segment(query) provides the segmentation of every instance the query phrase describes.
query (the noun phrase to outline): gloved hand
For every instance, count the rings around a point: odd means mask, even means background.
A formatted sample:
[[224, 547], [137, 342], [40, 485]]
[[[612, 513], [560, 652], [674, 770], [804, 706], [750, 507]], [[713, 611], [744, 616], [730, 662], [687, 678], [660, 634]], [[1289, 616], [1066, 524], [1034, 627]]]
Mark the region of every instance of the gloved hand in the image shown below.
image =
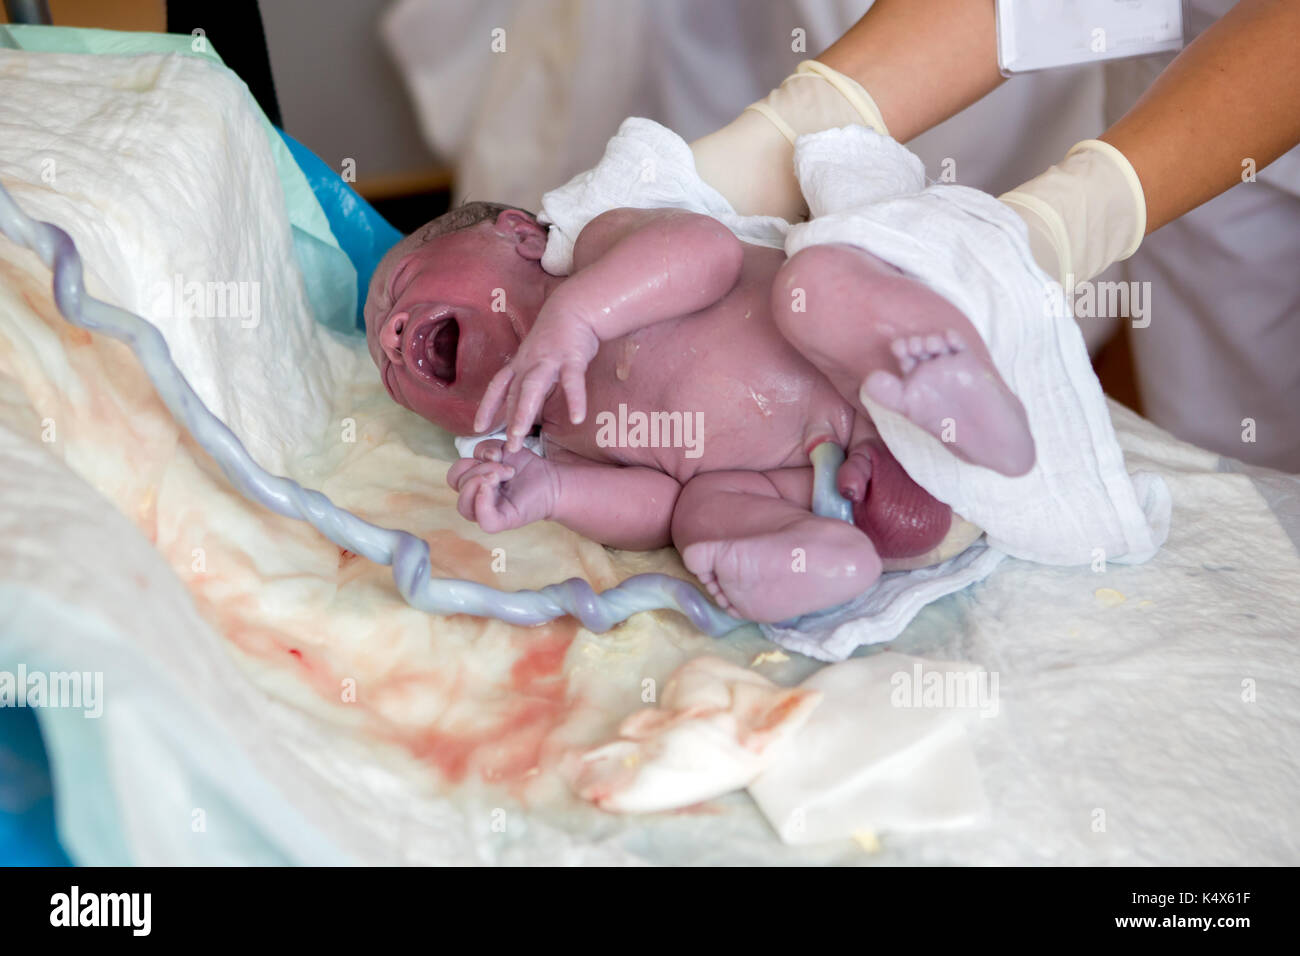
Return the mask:
[[1040, 267], [1070, 291], [1076, 283], [1091, 279], [1113, 263], [1128, 258], [1138, 249], [1146, 230], [1146, 205], [1142, 186], [1130, 163], [1117, 148], [1098, 140], [1086, 140], [1074, 145], [1061, 162], [1033, 179], [1000, 197], [1028, 226], [1031, 251]]
[[793, 170], [794, 142], [799, 135], [850, 125], [864, 125], [888, 136], [882, 116], [868, 92], [855, 81], [815, 60], [801, 62], [797, 70], [766, 98], [747, 107], [733, 123], [691, 144], [698, 172], [705, 181], [719, 191], [741, 215], [774, 215], [796, 222], [806, 215], [807, 207]]

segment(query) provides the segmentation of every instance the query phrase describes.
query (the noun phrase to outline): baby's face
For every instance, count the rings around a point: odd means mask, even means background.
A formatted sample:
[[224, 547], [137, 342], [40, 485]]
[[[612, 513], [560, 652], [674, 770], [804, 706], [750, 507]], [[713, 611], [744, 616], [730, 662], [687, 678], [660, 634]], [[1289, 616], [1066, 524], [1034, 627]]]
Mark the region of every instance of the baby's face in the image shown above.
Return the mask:
[[470, 228], [425, 240], [420, 230], [405, 239], [386, 255], [372, 279], [364, 312], [368, 345], [389, 394], [395, 401], [456, 435], [471, 435], [474, 414], [491, 377], [508, 362], [531, 326], [553, 280], [539, 268], [546, 232], [531, 217], [513, 210]]

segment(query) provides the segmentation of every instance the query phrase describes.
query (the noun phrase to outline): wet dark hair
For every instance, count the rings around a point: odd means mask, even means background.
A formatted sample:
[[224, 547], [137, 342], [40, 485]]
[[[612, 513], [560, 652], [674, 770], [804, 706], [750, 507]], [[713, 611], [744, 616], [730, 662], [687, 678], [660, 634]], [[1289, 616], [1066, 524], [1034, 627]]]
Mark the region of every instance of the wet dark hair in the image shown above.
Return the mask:
[[484, 201], [471, 201], [454, 208], [423, 226], [418, 231], [419, 242], [426, 242], [443, 235], [469, 228], [488, 220], [495, 220], [503, 211], [512, 210], [523, 212], [530, 216], [535, 215], [529, 211], [509, 205]]

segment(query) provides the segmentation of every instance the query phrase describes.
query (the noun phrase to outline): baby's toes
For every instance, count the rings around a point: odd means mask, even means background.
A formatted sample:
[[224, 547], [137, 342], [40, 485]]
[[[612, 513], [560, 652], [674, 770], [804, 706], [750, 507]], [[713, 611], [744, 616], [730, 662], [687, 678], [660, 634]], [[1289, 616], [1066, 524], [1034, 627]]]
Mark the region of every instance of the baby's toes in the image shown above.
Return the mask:
[[716, 604], [725, 609], [729, 608], [729, 603], [718, 582], [715, 574], [711, 567], [705, 567], [693, 572], [701, 584]]
[[921, 360], [927, 357], [927, 348], [926, 337], [919, 335], [901, 336], [893, 340], [891, 344], [891, 351], [897, 360], [901, 374], [906, 375], [915, 369]]

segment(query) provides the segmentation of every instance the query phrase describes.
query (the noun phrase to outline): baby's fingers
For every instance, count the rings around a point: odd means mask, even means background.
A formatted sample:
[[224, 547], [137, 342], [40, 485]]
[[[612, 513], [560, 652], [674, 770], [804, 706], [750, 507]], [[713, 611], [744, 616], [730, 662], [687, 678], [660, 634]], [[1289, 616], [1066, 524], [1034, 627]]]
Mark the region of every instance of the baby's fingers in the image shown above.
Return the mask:
[[573, 424], [578, 424], [584, 421], [586, 416], [585, 371], [581, 368], [574, 365], [568, 365], [563, 368], [561, 376], [561, 382], [570, 413], [570, 419]]
[[448, 483], [458, 491], [463, 483], [470, 478], [482, 475], [499, 474], [505, 481], [513, 476], [515, 469], [496, 460], [478, 458], [476, 449], [476, 458], [460, 458], [448, 471]]
[[519, 384], [514, 408], [510, 416], [510, 423], [508, 427], [506, 452], [518, 451], [522, 446], [522, 440], [530, 431], [540, 412], [542, 405], [556, 378], [556, 370], [553, 365], [546, 364], [536, 366], [527, 373]]
[[461, 482], [457, 502], [457, 511], [465, 519], [472, 522], [476, 521], [476, 514], [474, 504], [480, 487], [483, 483], [483, 477], [477, 478], [467, 478]]
[[475, 432], [482, 433], [490, 427], [514, 380], [514, 371], [508, 364], [495, 374], [486, 388], [475, 415], [473, 426]]
[[473, 451], [474, 458], [480, 461], [491, 462], [501, 462], [503, 459], [505, 443], [499, 439], [486, 439], [476, 444]]
[[480, 507], [485, 492], [493, 497], [500, 483], [514, 477], [515, 469], [501, 464], [489, 462], [474, 462], [460, 478], [457, 511], [468, 520], [481, 523], [482, 515]]
[[500, 507], [501, 499], [499, 484], [485, 482], [478, 490], [474, 501], [475, 519], [481, 528], [488, 533], [494, 533], [504, 530], [509, 530], [509, 522], [503, 514]]
[[475, 452], [475, 458], [462, 458], [455, 462], [448, 471], [446, 478], [448, 485], [455, 490], [460, 490], [460, 485], [466, 473], [478, 463], [475, 459], [478, 457], [476, 447]]

